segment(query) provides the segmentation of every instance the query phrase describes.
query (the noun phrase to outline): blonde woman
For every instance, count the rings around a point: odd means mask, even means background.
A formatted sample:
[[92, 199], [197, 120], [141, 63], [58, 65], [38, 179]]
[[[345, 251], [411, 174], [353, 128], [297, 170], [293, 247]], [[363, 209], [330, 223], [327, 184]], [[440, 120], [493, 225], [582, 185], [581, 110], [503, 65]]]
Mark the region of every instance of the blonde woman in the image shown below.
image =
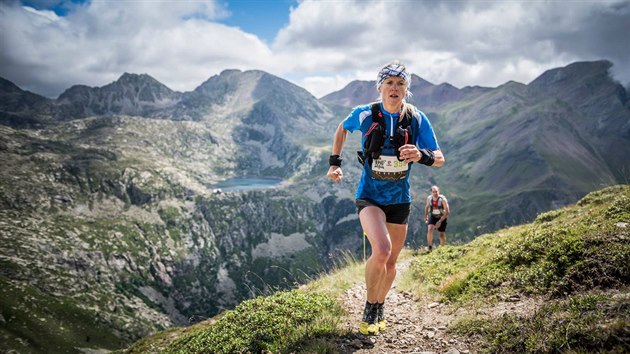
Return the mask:
[[330, 166], [326, 176], [338, 183], [343, 177], [341, 156], [348, 132], [360, 131], [364, 149], [358, 154], [363, 170], [356, 193], [356, 204], [361, 225], [369, 240], [372, 252], [366, 263], [365, 276], [367, 290], [364, 314], [358, 330], [365, 335], [375, 335], [386, 328], [386, 321], [384, 315], [384, 302], [396, 275], [396, 262], [405, 241], [411, 202], [409, 176], [412, 162], [437, 167], [444, 165], [444, 157], [440, 149], [432, 127], [426, 115], [405, 100], [410, 96], [409, 88], [411, 76], [404, 65], [399, 62], [393, 62], [382, 67], [377, 76], [377, 89], [381, 98], [376, 102], [356, 107], [337, 127], [333, 139], [332, 154], [329, 159]]

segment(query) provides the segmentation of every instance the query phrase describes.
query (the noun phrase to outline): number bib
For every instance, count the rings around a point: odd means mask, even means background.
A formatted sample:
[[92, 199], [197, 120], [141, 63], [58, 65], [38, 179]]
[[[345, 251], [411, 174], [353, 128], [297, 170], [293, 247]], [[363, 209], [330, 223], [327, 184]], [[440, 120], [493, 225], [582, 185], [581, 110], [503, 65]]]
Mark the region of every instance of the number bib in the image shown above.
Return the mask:
[[432, 211], [432, 214], [435, 216], [440, 216], [441, 214], [441, 210], [439, 209], [440, 208], [434, 207]]
[[378, 180], [383, 180], [394, 181], [402, 179], [406, 177], [409, 166], [406, 161], [399, 161], [396, 156], [387, 156], [381, 155], [379, 159], [374, 159], [372, 163], [372, 178]]

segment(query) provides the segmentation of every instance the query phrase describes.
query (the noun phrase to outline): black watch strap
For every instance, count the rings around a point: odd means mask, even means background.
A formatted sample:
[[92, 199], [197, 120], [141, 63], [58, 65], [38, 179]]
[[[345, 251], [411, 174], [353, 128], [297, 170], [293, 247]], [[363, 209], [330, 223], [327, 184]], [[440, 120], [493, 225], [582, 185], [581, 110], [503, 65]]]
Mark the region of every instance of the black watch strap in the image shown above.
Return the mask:
[[420, 163], [428, 166], [432, 166], [434, 164], [435, 158], [433, 151], [432, 151], [428, 149], [419, 149], [419, 150], [421, 154], [421, 158], [419, 162]]
[[339, 155], [331, 155], [329, 158], [329, 165], [332, 166], [336, 166], [340, 167], [342, 162], [342, 160]]

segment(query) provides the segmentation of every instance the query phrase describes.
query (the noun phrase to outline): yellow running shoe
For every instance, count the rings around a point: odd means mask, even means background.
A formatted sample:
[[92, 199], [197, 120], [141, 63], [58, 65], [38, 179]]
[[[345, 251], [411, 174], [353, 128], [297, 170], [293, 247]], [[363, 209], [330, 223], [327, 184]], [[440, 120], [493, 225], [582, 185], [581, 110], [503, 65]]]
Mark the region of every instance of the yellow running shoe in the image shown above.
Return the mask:
[[367, 301], [364, 310], [363, 319], [359, 327], [359, 332], [365, 335], [377, 335], [379, 332], [379, 327], [377, 323], [378, 319], [378, 304], [372, 304]]
[[379, 332], [385, 330], [387, 326], [387, 322], [384, 318], [384, 304], [377, 304], [377, 324], [379, 328]]
[[370, 323], [363, 321], [360, 324], [359, 328], [359, 332], [365, 335], [378, 335], [379, 331], [379, 327], [378, 325], [374, 323]]

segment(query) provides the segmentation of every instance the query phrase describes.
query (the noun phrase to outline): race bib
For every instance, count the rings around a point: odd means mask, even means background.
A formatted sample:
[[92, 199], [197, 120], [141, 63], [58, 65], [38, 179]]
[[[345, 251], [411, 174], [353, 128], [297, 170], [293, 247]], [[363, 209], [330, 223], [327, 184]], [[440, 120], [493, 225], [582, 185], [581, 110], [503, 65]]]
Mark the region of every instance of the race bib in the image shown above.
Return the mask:
[[381, 155], [379, 159], [374, 159], [372, 162], [372, 178], [379, 180], [386, 180], [393, 181], [403, 179], [405, 178], [409, 167], [408, 163], [405, 161], [399, 161], [396, 156], [387, 156]]
[[441, 215], [441, 212], [439, 208], [433, 208], [432, 213], [433, 215], [437, 216]]

